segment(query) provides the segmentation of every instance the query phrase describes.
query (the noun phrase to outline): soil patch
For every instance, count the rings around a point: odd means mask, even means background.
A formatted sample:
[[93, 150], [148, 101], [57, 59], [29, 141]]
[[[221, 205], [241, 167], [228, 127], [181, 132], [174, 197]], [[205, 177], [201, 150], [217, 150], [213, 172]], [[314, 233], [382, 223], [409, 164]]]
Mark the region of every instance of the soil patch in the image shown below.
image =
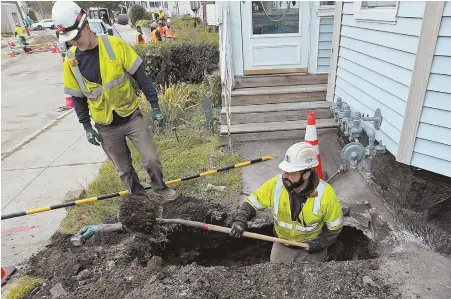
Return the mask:
[[243, 267], [201, 267], [195, 264], [181, 267], [167, 267], [164, 276], [156, 276], [147, 281], [143, 287], [130, 293], [125, 299], [140, 298], [201, 298], [205, 299], [228, 298], [307, 298], [311, 299], [322, 298], [400, 298], [400, 293], [385, 284], [374, 274], [374, 270], [378, 268], [377, 262], [352, 261], [352, 262], [274, 264], [267, 263]]
[[146, 234], [151, 234], [153, 231], [156, 219], [156, 212], [158, 211], [158, 207], [155, 202], [150, 200], [146, 197], [129, 195], [124, 197], [120, 202], [118, 206], [118, 220], [123, 224], [125, 228], [132, 231], [139, 232]]
[[[347, 262], [330, 262], [319, 264], [306, 264], [280, 265], [268, 264], [272, 243], [245, 238], [235, 239], [225, 234], [177, 225], [155, 225], [155, 211], [160, 211], [163, 218], [179, 218], [224, 225], [230, 218], [221, 207], [198, 199], [181, 197], [174, 202], [164, 203], [162, 209], [148, 199], [128, 197], [121, 204], [119, 218], [135, 229], [130, 232], [113, 232], [97, 233], [81, 247], [73, 247], [69, 240], [71, 236], [55, 233], [48, 247], [31, 258], [25, 272], [41, 279], [44, 283], [27, 298], [49, 298], [50, 289], [60, 282], [67, 294], [58, 298], [248, 298], [261, 298], [263, 294], [270, 298], [293, 298], [301, 294], [309, 298], [392, 298], [393, 291], [370, 272], [377, 269], [378, 260], [363, 261], [356, 260], [374, 257], [368, 246], [372, 243], [357, 229], [345, 227], [335, 248], [331, 248], [331, 260], [355, 259]], [[272, 236], [272, 225], [267, 225], [250, 231]]]

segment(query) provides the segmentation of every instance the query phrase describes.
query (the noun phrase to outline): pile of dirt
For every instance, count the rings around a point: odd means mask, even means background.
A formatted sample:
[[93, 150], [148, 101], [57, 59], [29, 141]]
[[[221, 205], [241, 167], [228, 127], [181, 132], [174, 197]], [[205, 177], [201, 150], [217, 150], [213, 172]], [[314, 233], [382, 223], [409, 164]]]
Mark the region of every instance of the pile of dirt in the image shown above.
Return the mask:
[[178, 197], [175, 201], [164, 203], [163, 209], [162, 218], [184, 219], [189, 220], [215, 224], [216, 223], [228, 223], [227, 218], [227, 214], [222, 206], [215, 204], [209, 203], [201, 199], [190, 197]]
[[243, 267], [201, 267], [194, 264], [182, 267], [168, 266], [163, 273], [152, 277], [140, 288], [133, 291], [125, 297], [126, 299], [139, 298], [201, 298], [205, 299], [228, 298], [304, 298], [312, 299], [321, 298], [399, 298], [400, 294], [382, 282], [373, 272], [378, 268], [377, 262], [370, 263], [361, 261], [348, 262], [273, 264], [268, 263]]
[[146, 234], [151, 234], [153, 231], [156, 219], [156, 212], [158, 211], [158, 207], [156, 203], [143, 196], [136, 196], [130, 195], [124, 197], [120, 202], [118, 208], [118, 213], [117, 218], [123, 225], [127, 229], [132, 231], [139, 232]]
[[[383, 283], [372, 271], [378, 269], [378, 260], [337, 262], [333, 261], [320, 264], [268, 264], [272, 243], [246, 238], [232, 238], [225, 234], [176, 225], [155, 225], [155, 211], [160, 211], [163, 218], [179, 218], [223, 225], [230, 219], [222, 207], [194, 198], [181, 197], [174, 202], [164, 203], [162, 207], [141, 198], [127, 197], [121, 204], [119, 218], [134, 229], [128, 231], [97, 233], [81, 247], [73, 247], [69, 241], [71, 236], [57, 233], [52, 237], [49, 246], [31, 258], [25, 270], [25, 274], [39, 277], [43, 283], [30, 294], [27, 298], [51, 298], [52, 288], [59, 285], [64, 290], [58, 298], [245, 298], [292, 298], [302, 296], [308, 298], [397, 298], [397, 293]], [[359, 234], [353, 233], [349, 239], [340, 240], [342, 252], [347, 252], [348, 242], [355, 245], [348, 250], [355, 253], [352, 258], [371, 258], [356, 246], [365, 241]], [[250, 230], [258, 233], [271, 235], [273, 226], [265, 226]]]
[[57, 40], [57, 39], [56, 35], [42, 35], [34, 37], [31, 43], [33, 47], [33, 51], [38, 52], [44, 52], [51, 51], [52, 47], [52, 45], [56, 46]]

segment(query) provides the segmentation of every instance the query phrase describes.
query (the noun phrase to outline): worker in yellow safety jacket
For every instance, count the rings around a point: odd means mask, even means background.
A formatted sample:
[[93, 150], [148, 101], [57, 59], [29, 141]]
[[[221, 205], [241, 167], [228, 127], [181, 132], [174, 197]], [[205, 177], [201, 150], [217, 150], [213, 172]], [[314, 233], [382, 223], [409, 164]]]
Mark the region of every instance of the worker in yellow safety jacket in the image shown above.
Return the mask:
[[136, 36], [136, 45], [145, 45], [145, 41], [142, 30], [141, 26], [137, 26], [136, 29], [137, 29]]
[[26, 46], [26, 43], [27, 45], [26, 40], [23, 28], [18, 24], [16, 24], [15, 31], [15, 38], [18, 35], [21, 40], [22, 38], [22, 42], [23, 41]]
[[[164, 118], [159, 106], [157, 93], [154, 85], [148, 77], [142, 65], [142, 60], [128, 43], [118, 37], [106, 35], [96, 36], [90, 29], [86, 12], [73, 1], [56, 1], [52, 10], [52, 16], [57, 27], [60, 42], [69, 42], [73, 45], [67, 52], [65, 57], [63, 75], [64, 92], [72, 96], [75, 111], [85, 130], [88, 142], [97, 146], [101, 146], [116, 167], [125, 186], [132, 195], [147, 196], [146, 190], [140, 182], [136, 171], [133, 166], [130, 149], [127, 144], [127, 139], [133, 144], [142, 157], [142, 165], [150, 177], [150, 183], [153, 192], [167, 201], [171, 201], [177, 199], [177, 193], [166, 185], [163, 179], [162, 166], [158, 156], [158, 150], [147, 122], [140, 111], [139, 104], [135, 91], [131, 83], [131, 77], [135, 80], [152, 108], [152, 119], [161, 124]], [[91, 120], [95, 123], [95, 130], [92, 126]]]
[[341, 206], [332, 187], [327, 183], [319, 179], [314, 169], [318, 164], [317, 154], [313, 146], [305, 142], [300, 142], [291, 146], [287, 151], [283, 161], [278, 165], [283, 173], [271, 178], [249, 196], [241, 205], [232, 225], [231, 235], [235, 237], [241, 237], [247, 226], [247, 221], [255, 216], [257, 211], [269, 208], [274, 218], [274, 234], [279, 238], [287, 240], [308, 243], [308, 248], [301, 248], [274, 242], [270, 257], [270, 262], [321, 261], [325, 261], [327, 256], [327, 249], [337, 238], [343, 226], [343, 216]]
[[157, 11], [158, 17], [158, 19], [164, 21], [165, 19], [165, 15], [164, 11], [162, 7], [160, 7], [158, 13]]

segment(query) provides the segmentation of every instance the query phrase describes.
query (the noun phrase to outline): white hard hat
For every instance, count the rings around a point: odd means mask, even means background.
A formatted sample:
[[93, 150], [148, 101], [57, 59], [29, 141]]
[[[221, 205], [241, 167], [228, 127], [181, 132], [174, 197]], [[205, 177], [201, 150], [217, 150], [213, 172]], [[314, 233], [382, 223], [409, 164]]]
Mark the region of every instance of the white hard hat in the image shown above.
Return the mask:
[[284, 160], [279, 164], [279, 167], [282, 171], [291, 173], [313, 168], [319, 164], [316, 151], [314, 147], [310, 144], [306, 142], [301, 142], [291, 145], [286, 152]]
[[59, 33], [59, 41], [64, 42], [70, 41], [75, 38], [86, 20], [87, 15], [85, 11], [78, 6], [75, 2], [69, 1], [57, 1], [54, 5], [52, 11], [52, 17]]

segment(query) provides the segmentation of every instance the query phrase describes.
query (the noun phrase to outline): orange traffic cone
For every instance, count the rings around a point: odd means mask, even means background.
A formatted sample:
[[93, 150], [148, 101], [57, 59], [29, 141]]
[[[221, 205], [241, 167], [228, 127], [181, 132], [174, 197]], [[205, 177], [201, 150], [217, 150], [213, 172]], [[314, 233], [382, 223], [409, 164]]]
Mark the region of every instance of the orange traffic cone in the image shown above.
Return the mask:
[[53, 53], [57, 53], [55, 46], [52, 45], [51, 53], [52, 52]]
[[15, 53], [14, 50], [11, 50], [9, 54], [10, 57], [15, 57]]
[[3, 268], [2, 266], [1, 269], [1, 279], [2, 279], [6, 276], [6, 272]]
[[69, 109], [74, 108], [72, 96], [66, 94], [65, 98], [66, 100], [66, 108]]
[[317, 155], [319, 163], [315, 168], [315, 170], [318, 175], [319, 179], [324, 179], [324, 175], [323, 173], [322, 166], [319, 149], [319, 144], [317, 134], [316, 126], [316, 122], [314, 112], [310, 112], [308, 115], [308, 119], [305, 136], [305, 142], [309, 143], [313, 146], [314, 146], [317, 153]]

